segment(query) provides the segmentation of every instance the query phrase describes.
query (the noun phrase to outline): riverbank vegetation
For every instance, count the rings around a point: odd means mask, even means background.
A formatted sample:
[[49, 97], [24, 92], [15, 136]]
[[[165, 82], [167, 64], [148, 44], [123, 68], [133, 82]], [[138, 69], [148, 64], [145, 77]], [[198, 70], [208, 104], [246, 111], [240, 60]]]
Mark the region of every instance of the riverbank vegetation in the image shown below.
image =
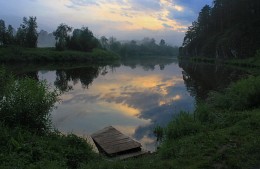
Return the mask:
[[[30, 17], [28, 18], [24, 17], [23, 22], [20, 27], [16, 31], [10, 24], [7, 29], [3, 20], [0, 20], [0, 61], [3, 62], [57, 62], [64, 61], [62, 62], [71, 61], [89, 61], [112, 60], [118, 60], [119, 56], [113, 52], [105, 50], [103, 50], [100, 46], [98, 39], [94, 37], [93, 33], [86, 27], [82, 27], [81, 29], [74, 29], [64, 24], [59, 25], [54, 34], [56, 41], [56, 48], [37, 48], [38, 35], [36, 17]], [[72, 35], [68, 34], [73, 31]]]
[[54, 104], [58, 101], [59, 92], [55, 90], [50, 90], [45, 81], [38, 81], [28, 78], [16, 80], [11, 74], [1, 67], [0, 72], [0, 83], [1, 87], [0, 92], [0, 146], [1, 150], [0, 157], [0, 168], [60, 168], [77, 168], [81, 163], [85, 163], [98, 157], [94, 154], [90, 145], [83, 139], [71, 134], [65, 136], [57, 131], [53, 130], [49, 116], [50, 111], [54, 108]]
[[105, 160], [100, 156], [92, 152], [91, 148], [84, 139], [78, 137], [72, 134], [64, 135], [52, 129], [50, 124], [49, 113], [58, 99], [59, 92], [51, 90], [45, 82], [41, 82], [26, 78], [15, 80], [8, 72], [1, 68], [0, 75], [0, 82], [2, 87], [0, 93], [0, 117], [1, 143], [0, 164], [1, 168], [13, 168], [15, 167], [24, 168], [95, 168], [99, 169], [112, 168], [158, 168], [162, 166], [167, 168], [256, 168], [260, 166], [259, 159], [260, 145], [259, 147], [260, 137], [259, 135], [260, 129], [259, 123], [260, 119], [260, 92], [259, 88], [260, 84], [260, 76], [251, 76], [235, 83], [221, 92], [212, 92], [206, 101], [199, 102], [194, 113], [181, 112], [177, 117], [172, 120], [166, 128], [158, 128], [162, 142], [157, 153], [136, 159], [132, 159], [124, 161], [109, 161]]
[[[10, 25], [6, 26], [4, 20], [0, 20], [0, 61], [5, 62], [39, 62], [82, 61], [94, 61], [107, 60], [105, 61], [114, 60], [119, 60], [120, 58], [127, 59], [131, 58], [164, 57], [176, 57], [178, 54], [178, 47], [173, 47], [167, 44], [163, 39], [157, 44], [154, 38], [145, 38], [141, 41], [135, 41], [135, 40], [120, 42], [113, 37], [107, 38], [103, 36], [99, 39], [95, 37], [91, 30], [87, 27], [77, 28], [74, 29], [66, 24], [60, 24], [54, 32], [50, 34], [43, 30], [38, 33], [37, 30], [38, 26], [36, 17], [30, 17], [28, 18], [24, 17], [21, 26], [16, 30]], [[37, 48], [39, 37], [44, 43], [43, 47], [48, 45], [48, 39], [57, 42], [49, 42], [51, 44], [55, 43], [55, 48]]]
[[11, 47], [5, 48], [0, 48], [0, 61], [9, 63], [20, 62], [66, 62], [70, 61], [75, 62], [84, 62], [105, 61], [119, 60], [119, 56], [114, 53], [109, 51], [105, 51], [97, 48], [92, 50], [92, 52], [88, 52], [76, 51], [72, 50], [58, 51], [53, 48], [23, 48], [15, 46]]
[[105, 36], [101, 36], [100, 43], [103, 49], [109, 50], [114, 52], [118, 54], [124, 59], [148, 58], [154, 57], [155, 58], [160, 58], [164, 57], [168, 58], [177, 57], [179, 52], [179, 50], [177, 46], [174, 47], [167, 44], [164, 39], [161, 39], [159, 43], [156, 43], [156, 40], [152, 38], [147, 38], [147, 37], [140, 41], [138, 41], [134, 40], [121, 42], [116, 39], [117, 38], [111, 37], [107, 39]]

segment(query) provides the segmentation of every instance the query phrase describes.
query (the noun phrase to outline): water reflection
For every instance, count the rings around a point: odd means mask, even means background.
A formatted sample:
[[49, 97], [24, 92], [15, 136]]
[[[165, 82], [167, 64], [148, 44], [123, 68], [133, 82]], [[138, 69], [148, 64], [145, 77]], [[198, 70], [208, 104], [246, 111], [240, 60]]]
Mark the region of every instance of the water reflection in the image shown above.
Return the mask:
[[195, 64], [183, 62], [178, 64], [175, 60], [152, 60], [132, 60], [124, 61], [120, 64], [83, 65], [59, 66], [57, 65], [51, 68], [43, 66], [38, 66], [36, 71], [31, 71], [23, 72], [17, 71], [20, 77], [29, 76], [39, 80], [45, 79], [51, 84], [62, 91], [61, 97], [62, 101], [52, 113], [53, 124], [56, 128], [65, 133], [72, 132], [79, 135], [83, 135], [90, 134], [105, 127], [112, 125], [124, 133], [132, 137], [141, 142], [144, 147], [153, 151], [156, 145], [154, 136], [152, 131], [155, 125], [165, 126], [176, 115], [181, 111], [194, 111], [195, 99], [201, 99], [205, 98], [210, 89], [216, 90], [227, 85], [235, 79], [238, 79], [243, 73], [240, 71], [219, 66], [200, 64]]
[[109, 125], [113, 125], [121, 131], [141, 142], [147, 149], [152, 150], [155, 148], [155, 139], [152, 132], [155, 125], [166, 125], [173, 116], [181, 110], [192, 111], [194, 106], [194, 99], [189, 94], [185, 87], [182, 75], [182, 70], [174, 60], [144, 62], [134, 61], [129, 62], [125, 61], [120, 66], [116, 65], [96, 66], [89, 66], [73, 69], [51, 71], [42, 73], [41, 70], [38, 74], [40, 79], [46, 79], [58, 88], [64, 92], [61, 97], [62, 102], [52, 114], [54, 126], [63, 132], [72, 132], [83, 135], [89, 134]]
[[205, 99], [208, 95], [209, 91], [213, 90], [215, 91], [223, 89], [227, 87], [230, 83], [235, 81], [248, 75], [246, 72], [239, 69], [231, 68], [226, 66], [220, 65], [216, 65], [201, 63], [196, 63], [188, 62], [182, 61], [184, 62], [179, 62], [179, 66], [183, 69], [183, 77], [185, 84], [187, 87], [187, 89], [191, 95], [197, 99]]

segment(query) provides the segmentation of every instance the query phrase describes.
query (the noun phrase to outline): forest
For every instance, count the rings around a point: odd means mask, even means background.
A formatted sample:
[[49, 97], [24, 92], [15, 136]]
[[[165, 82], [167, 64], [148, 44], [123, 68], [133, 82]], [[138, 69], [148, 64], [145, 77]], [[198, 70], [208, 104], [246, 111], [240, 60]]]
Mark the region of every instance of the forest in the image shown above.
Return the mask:
[[194, 21], [187, 31], [184, 38], [182, 47], [180, 47], [180, 56], [185, 57], [204, 57], [220, 59], [235, 59], [237, 58], [242, 59], [252, 57], [256, 54], [257, 50], [260, 49], [260, 0], [214, 0], [212, 7], [206, 5], [202, 8], [196, 21]]

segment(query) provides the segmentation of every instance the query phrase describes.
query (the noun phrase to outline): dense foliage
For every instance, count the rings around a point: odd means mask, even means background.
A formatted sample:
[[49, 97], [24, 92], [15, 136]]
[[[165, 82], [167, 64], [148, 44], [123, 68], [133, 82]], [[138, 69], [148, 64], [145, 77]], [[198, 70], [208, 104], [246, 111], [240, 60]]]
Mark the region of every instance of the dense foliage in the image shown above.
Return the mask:
[[6, 125], [12, 127], [18, 126], [22, 126], [26, 128], [31, 131], [40, 132], [44, 132], [50, 128], [50, 123], [49, 114], [57, 100], [58, 93], [55, 91], [49, 91], [48, 85], [43, 81], [38, 81], [28, 78], [23, 79], [19, 80], [14, 80], [13, 76], [7, 74], [5, 70], [1, 68], [0, 71], [0, 82], [1, 86], [0, 97], [0, 121]]
[[57, 27], [56, 31], [53, 32], [53, 36], [54, 35], [56, 40], [56, 44], [55, 45], [57, 50], [64, 50], [66, 49], [69, 37], [69, 33], [72, 31], [72, 27], [69, 26], [65, 24], [61, 24]]
[[[83, 27], [80, 29], [74, 29], [71, 27], [65, 24], [60, 24], [56, 30], [56, 31], [52, 32], [55, 37], [56, 41], [56, 45], [55, 45], [57, 50], [65, 50], [65, 49], [81, 51], [90, 52], [94, 49], [99, 47], [99, 41], [94, 36], [92, 32], [87, 27]], [[71, 36], [69, 33], [73, 30], [73, 32]]]
[[84, 51], [89, 52], [93, 50], [95, 48], [99, 47], [99, 42], [94, 36], [92, 32], [87, 27], [83, 27], [80, 29], [76, 29], [74, 30], [72, 35], [68, 41], [68, 48], [74, 50]]
[[37, 21], [36, 23], [37, 18], [35, 17], [30, 17], [28, 18], [24, 17], [23, 20], [23, 22], [18, 29], [17, 32], [16, 32], [14, 28], [10, 25], [6, 28], [4, 20], [0, 20], [0, 46], [5, 46], [16, 45], [24, 47], [35, 48], [37, 47], [37, 41], [38, 37], [37, 28]]
[[255, 55], [256, 50], [260, 48], [260, 0], [213, 0], [213, 6], [211, 7], [207, 5], [203, 7], [201, 11], [197, 20], [193, 22], [186, 33], [184, 38], [183, 45], [180, 49], [180, 56], [191, 56], [223, 58], [244, 58], [251, 57]]
[[4, 46], [14, 44], [14, 30], [12, 26], [10, 25], [9, 24], [7, 29], [5, 23], [5, 21], [4, 20], [0, 20], [0, 46]]
[[123, 42], [118, 41], [116, 38], [112, 37], [111, 36], [108, 40], [106, 37], [102, 36], [100, 40], [100, 45], [101, 43], [102, 48], [107, 49], [119, 54], [122, 58], [136, 58], [153, 56], [157, 57], [158, 56], [168, 56], [172, 57], [178, 55], [178, 47], [173, 47], [169, 45], [166, 44], [165, 40], [162, 39], [159, 43], [158, 45], [155, 40], [156, 39], [150, 38], [144, 38], [143, 40], [139, 41], [134, 40]]

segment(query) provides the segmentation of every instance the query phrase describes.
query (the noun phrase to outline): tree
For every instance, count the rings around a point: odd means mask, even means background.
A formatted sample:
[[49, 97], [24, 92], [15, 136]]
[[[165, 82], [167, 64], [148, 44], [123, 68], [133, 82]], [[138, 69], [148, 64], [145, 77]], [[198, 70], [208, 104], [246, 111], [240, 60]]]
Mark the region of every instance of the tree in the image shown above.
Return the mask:
[[119, 52], [121, 45], [122, 44], [118, 41], [117, 40], [115, 37], [110, 37], [108, 41], [110, 42], [108, 42], [109, 44], [109, 49], [115, 52]]
[[28, 18], [24, 17], [23, 20], [23, 22], [18, 29], [18, 31], [16, 36], [16, 40], [18, 44], [19, 45], [31, 48], [36, 48], [37, 46], [38, 33], [37, 32], [37, 21], [36, 23], [37, 18], [32, 16]]
[[205, 5], [202, 9], [200, 13], [199, 14], [198, 21], [198, 25], [200, 29], [199, 31], [201, 32], [205, 32], [204, 33], [208, 31], [210, 22], [211, 11], [211, 7], [209, 5]]
[[100, 39], [100, 41], [102, 48], [107, 49], [108, 49], [108, 39], [104, 36], [103, 35]]
[[16, 38], [15, 36], [16, 43], [17, 45], [24, 46], [26, 42], [26, 32], [24, 28], [20, 27], [19, 27], [17, 31]]
[[165, 46], [166, 44], [164, 39], [161, 39], [159, 46], [160, 45], [161, 46]]
[[6, 45], [9, 45], [14, 44], [14, 28], [10, 25], [8, 25], [8, 29], [6, 31]]
[[3, 45], [4, 45], [5, 41], [5, 31], [6, 33], [5, 21], [4, 20], [0, 20], [0, 46]]
[[68, 44], [69, 44], [68, 46], [70, 49], [84, 51], [90, 51], [95, 48], [98, 47], [99, 43], [97, 39], [96, 39], [91, 31], [86, 27], [82, 27], [81, 29], [75, 29], [72, 34], [72, 36], [69, 41]]
[[66, 49], [69, 37], [69, 33], [72, 31], [72, 27], [69, 26], [65, 24], [61, 24], [57, 27], [56, 31], [53, 32], [53, 36], [54, 35], [56, 40], [56, 44], [55, 45], [57, 50], [64, 50]]
[[27, 47], [36, 48], [37, 46], [38, 33], [37, 32], [37, 21], [36, 23], [37, 18], [35, 17], [29, 17], [29, 19], [25, 18], [24, 19], [24, 23], [26, 26], [27, 31], [26, 32], [26, 41]]

